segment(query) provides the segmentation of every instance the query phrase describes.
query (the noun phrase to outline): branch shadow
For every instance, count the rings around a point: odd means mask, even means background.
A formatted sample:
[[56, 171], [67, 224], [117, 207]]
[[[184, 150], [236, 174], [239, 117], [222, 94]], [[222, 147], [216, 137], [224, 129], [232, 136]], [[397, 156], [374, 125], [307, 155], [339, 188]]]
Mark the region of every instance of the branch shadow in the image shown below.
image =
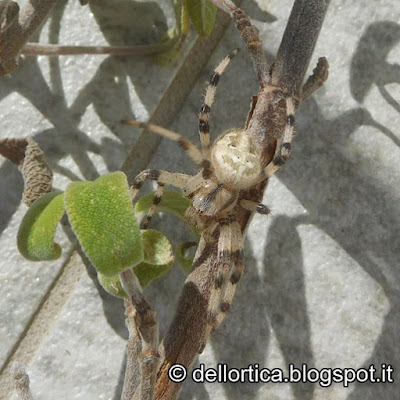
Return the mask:
[[[21, 57], [19, 67], [16, 71], [2, 79], [0, 89], [0, 100], [12, 93], [18, 93], [29, 101], [53, 127], [33, 133], [32, 137], [37, 141], [44, 151], [52, 169], [74, 180], [78, 179], [76, 174], [59, 165], [60, 161], [68, 155], [72, 157], [84, 179], [93, 180], [100, 175], [89, 154], [93, 153], [103, 157], [110, 171], [120, 169], [119, 160], [123, 160], [128, 148], [133, 144], [135, 138], [128, 126], [120, 126], [119, 120], [128, 117], [133, 117], [130, 103], [128, 81], [131, 81], [145, 107], [153, 102], [154, 94], [149, 85], [144, 85], [140, 78], [143, 74], [144, 63], [132, 58], [122, 57], [107, 57], [100, 64], [94, 75], [77, 94], [71, 105], [67, 105], [59, 59], [55, 57], [49, 57], [50, 83], [46, 81], [37, 57]], [[119, 1], [119, 9], [107, 2], [103, 1], [95, 4], [92, 11], [102, 24], [100, 28], [106, 32], [110, 41], [127, 44], [141, 44], [150, 34], [154, 35], [153, 26], [166, 26], [163, 13], [156, 3], [152, 2], [147, 3]], [[7, 207], [2, 208], [0, 216], [0, 232], [4, 230], [19, 204], [21, 185], [7, 185], [10, 167], [7, 162], [0, 169], [0, 193], [7, 193]], [[116, 138], [103, 138], [101, 145], [96, 143], [80, 127], [82, 118], [91, 104], [102, 121]], [[57, 2], [49, 26], [49, 39], [51, 43], [57, 43], [60, 34], [61, 22], [68, 1]], [[128, 11], [136, 19], [150, 24], [133, 24], [120, 30], [118, 42], [117, 31], [119, 16], [126, 16]], [[13, 174], [16, 182], [20, 181], [19, 174], [16, 168]], [[106, 12], [111, 7], [113, 11], [112, 15], [105, 19]], [[166, 69], [158, 75], [168, 76], [170, 70]], [[132, 38], [136, 38], [136, 42], [132, 42]], [[146, 28], [147, 32], [139, 30]], [[37, 32], [36, 39], [41, 34]]]
[[[162, 71], [156, 66], [133, 57], [102, 57], [95, 73], [81, 88], [76, 90], [77, 95], [69, 105], [67, 101], [60, 59], [56, 57], [48, 57], [49, 69], [49, 77], [45, 77], [39, 58], [25, 56], [20, 59], [19, 67], [10, 75], [2, 78], [0, 88], [0, 99], [3, 100], [12, 93], [16, 93], [26, 99], [50, 124], [52, 128], [38, 130], [31, 135], [45, 152], [47, 160], [52, 170], [74, 180], [82, 179], [89, 180], [96, 179], [99, 175], [98, 167], [92, 160], [91, 154], [99, 155], [103, 158], [109, 171], [118, 170], [128, 151], [135, 141], [135, 137], [129, 128], [120, 125], [119, 120], [133, 117], [129, 94], [129, 84], [132, 84], [145, 109], [152, 107], [159, 93], [152, 88], [151, 80], [168, 79], [171, 73], [168, 67]], [[91, 10], [106, 38], [112, 44], [136, 45], [152, 43], [168, 28], [165, 17], [157, 2], [118, 1], [114, 2], [100, 0], [91, 4]], [[23, 181], [16, 167], [5, 161], [0, 168], [0, 200], [3, 206], [0, 211], [0, 233], [6, 228], [19, 205], [23, 187]], [[93, 268], [86, 263], [89, 273], [99, 292], [106, 318], [111, 327], [119, 336], [126, 337], [123, 302], [114, 298], [106, 293], [95, 278]], [[97, 144], [82, 127], [82, 120], [91, 105], [94, 111], [113, 136], [104, 138]], [[58, 43], [67, 0], [57, 2], [49, 21], [49, 43]], [[72, 157], [82, 177], [61, 165], [61, 161], [68, 156]], [[118, 397], [122, 389], [121, 378], [115, 396]], [[31, 40], [38, 41], [42, 27]], [[143, 82], [144, 70], [151, 77]], [[121, 29], [121, 20], [127, 22]]]

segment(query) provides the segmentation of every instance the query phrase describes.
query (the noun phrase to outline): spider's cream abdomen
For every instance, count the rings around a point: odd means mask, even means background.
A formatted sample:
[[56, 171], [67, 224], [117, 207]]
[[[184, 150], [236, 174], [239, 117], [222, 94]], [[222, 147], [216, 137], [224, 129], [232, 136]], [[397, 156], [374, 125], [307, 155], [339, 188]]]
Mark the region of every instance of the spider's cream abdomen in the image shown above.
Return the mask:
[[237, 129], [226, 132], [221, 138], [217, 140], [211, 151], [211, 162], [217, 179], [226, 186], [239, 190], [249, 188], [257, 182], [260, 176], [261, 170], [260, 160], [261, 158], [258, 150], [244, 130]]

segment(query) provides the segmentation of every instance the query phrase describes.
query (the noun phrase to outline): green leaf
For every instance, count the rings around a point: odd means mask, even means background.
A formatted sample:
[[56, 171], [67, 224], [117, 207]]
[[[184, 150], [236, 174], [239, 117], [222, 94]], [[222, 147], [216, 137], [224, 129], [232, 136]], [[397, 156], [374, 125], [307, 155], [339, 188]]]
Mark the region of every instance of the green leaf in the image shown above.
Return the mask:
[[104, 275], [99, 272], [98, 271], [97, 277], [99, 281], [99, 282], [106, 292], [116, 297], [123, 298], [127, 298], [127, 296], [123, 288], [122, 287], [120, 280], [119, 275], [107, 276]]
[[[161, 202], [157, 206], [157, 211], [166, 212], [170, 213], [174, 215], [183, 220], [184, 220], [184, 215], [191, 202], [191, 200], [187, 198], [180, 193], [175, 191], [164, 191]], [[135, 215], [140, 222], [146, 215], [153, 202], [154, 196], [154, 192], [140, 198], [135, 205]]]
[[[134, 267], [134, 271], [139, 280], [140, 283], [143, 288], [147, 287], [151, 282], [166, 273], [172, 265], [174, 260], [172, 246], [166, 237], [161, 233], [157, 231], [149, 229], [150, 230], [142, 230], [142, 242], [144, 250], [144, 261]], [[99, 273], [98, 276], [99, 281], [105, 290], [116, 297], [126, 298], [126, 294], [123, 289], [118, 275], [109, 277]]]
[[158, 278], [166, 273], [172, 265], [174, 261], [174, 258], [172, 246], [166, 237], [161, 232], [150, 229], [142, 230], [142, 240], [144, 251], [144, 258], [143, 262], [134, 267], [134, 271], [137, 276], [142, 287], [148, 286], [151, 281]]
[[53, 260], [59, 258], [61, 251], [60, 246], [54, 242], [54, 237], [56, 229], [65, 211], [63, 200], [63, 193], [59, 191], [54, 191], [43, 195], [32, 204], [23, 218], [17, 236], [17, 243], [20, 253], [29, 260], [34, 261], [40, 261]]
[[180, 52], [183, 44], [188, 34], [189, 30], [189, 18], [188, 11], [186, 5], [186, 0], [172, 0], [174, 8], [175, 17], [176, 21], [176, 25], [167, 32], [167, 34], [163, 37], [162, 42], [171, 41], [173, 42], [172, 46], [164, 52], [153, 56], [154, 61], [161, 66], [165, 66], [170, 64], [177, 56]]
[[187, 257], [186, 255], [186, 251], [190, 248], [194, 246], [197, 246], [198, 242], [185, 242], [181, 244], [180, 244], [177, 250], [176, 254], [176, 258], [178, 262], [181, 266], [185, 273], [188, 274], [191, 272], [192, 265], [193, 263], [194, 257]]
[[217, 7], [209, 0], [186, 0], [188, 11], [192, 22], [197, 33], [202, 37], [207, 37], [212, 31], [215, 23], [216, 13]]
[[136, 265], [143, 260], [143, 250], [141, 236], [138, 224], [134, 214], [126, 176], [123, 172], [114, 172], [101, 177], [93, 182], [74, 182], [69, 185], [65, 193], [65, 202], [67, 213], [73, 229], [84, 251], [97, 270], [105, 276], [117, 275], [125, 269]]

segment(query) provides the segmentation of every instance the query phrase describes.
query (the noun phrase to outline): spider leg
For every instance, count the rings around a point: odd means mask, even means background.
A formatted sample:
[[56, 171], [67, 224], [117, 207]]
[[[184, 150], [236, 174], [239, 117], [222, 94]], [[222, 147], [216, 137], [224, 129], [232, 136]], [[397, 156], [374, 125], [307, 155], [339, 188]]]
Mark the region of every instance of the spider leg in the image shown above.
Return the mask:
[[212, 76], [211, 74], [210, 80], [205, 92], [204, 103], [201, 108], [199, 118], [199, 132], [203, 154], [206, 159], [210, 160], [210, 149], [211, 143], [209, 131], [210, 130], [209, 123], [209, 119], [212, 105], [214, 101], [217, 86], [220, 77], [223, 73], [231, 60], [239, 51], [239, 49], [235, 49], [230, 55], [226, 56], [214, 70]]
[[165, 185], [162, 183], [158, 182], [157, 184], [157, 188], [154, 196], [152, 204], [148, 211], [147, 215], [144, 222], [142, 226], [143, 229], [147, 229], [150, 222], [156, 211], [157, 207], [157, 205], [161, 202], [164, 189]]
[[231, 237], [231, 259], [232, 265], [230, 274], [223, 290], [219, 307], [219, 313], [216, 319], [214, 329], [220, 325], [227, 313], [234, 298], [237, 285], [243, 273], [244, 267], [244, 238], [241, 231], [239, 223], [237, 221], [233, 221], [230, 225]]
[[271, 212], [269, 208], [266, 205], [252, 201], [244, 199], [243, 198], [240, 202], [241, 207], [252, 212], [256, 212], [263, 215], [267, 215]]
[[189, 156], [197, 165], [205, 167], [204, 165], [209, 166], [209, 160], [205, 159], [201, 151], [197, 147], [197, 146], [180, 134], [167, 129], [160, 126], [151, 124], [147, 124], [140, 122], [132, 120], [123, 120], [122, 123], [139, 127], [145, 129], [149, 130], [162, 136], [174, 141], [178, 143]]
[[261, 88], [266, 86], [270, 80], [269, 67], [263, 48], [262, 42], [259, 37], [259, 32], [257, 28], [252, 25], [248, 17], [243, 10], [235, 6], [233, 2], [229, 0], [223, 1], [229, 5], [229, 12], [237, 27], [241, 34], [241, 36], [252, 58], [253, 62]]
[[280, 167], [284, 165], [287, 159], [289, 158], [291, 149], [291, 142], [293, 138], [294, 134], [294, 125], [295, 119], [294, 115], [295, 111], [295, 107], [293, 99], [289, 96], [286, 100], [287, 108], [287, 120], [285, 128], [282, 137], [278, 140], [277, 147], [275, 154], [272, 160], [265, 168], [263, 172], [260, 177], [260, 181], [273, 175]]
[[301, 92], [301, 97], [302, 101], [308, 98], [315, 91], [324, 84], [328, 77], [328, 72], [329, 66], [326, 57], [321, 57], [318, 61], [317, 65], [313, 71], [313, 74], [308, 78], [306, 82], [303, 86]]
[[219, 221], [220, 231], [218, 241], [218, 247], [217, 270], [214, 282], [214, 285], [211, 291], [208, 314], [209, 323], [209, 327], [211, 330], [217, 328], [217, 319], [220, 313], [220, 306], [224, 287], [228, 281], [231, 268], [231, 256], [232, 252], [231, 247], [231, 234], [230, 236], [229, 218], [225, 218]]
[[218, 268], [213, 288], [211, 293], [209, 307], [209, 331], [216, 329], [222, 321], [228, 311], [236, 289], [236, 285], [240, 279], [243, 271], [243, 236], [239, 225], [234, 216], [230, 216], [219, 221], [220, 229], [220, 233], [218, 241]]
[[152, 205], [149, 210], [142, 228], [147, 229], [148, 226], [152, 218], [156, 211], [157, 206], [161, 201], [163, 192], [165, 185], [168, 185], [183, 189], [186, 185], [189, 180], [192, 179], [192, 176], [180, 173], [173, 173], [166, 171], [152, 169], [148, 169], [141, 172], [136, 176], [130, 190], [131, 197], [133, 201], [136, 197], [145, 180], [152, 180], [157, 181], [157, 189], [154, 196]]

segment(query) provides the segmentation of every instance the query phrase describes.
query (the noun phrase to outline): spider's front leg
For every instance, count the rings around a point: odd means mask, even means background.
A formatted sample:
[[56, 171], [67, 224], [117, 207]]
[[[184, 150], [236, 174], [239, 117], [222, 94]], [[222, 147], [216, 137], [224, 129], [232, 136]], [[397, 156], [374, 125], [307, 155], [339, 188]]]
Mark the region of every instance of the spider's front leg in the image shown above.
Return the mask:
[[329, 71], [329, 65], [327, 60], [325, 57], [321, 57], [318, 61], [317, 66], [314, 68], [313, 73], [307, 80], [303, 86], [301, 90], [301, 99], [302, 101], [308, 98], [315, 91], [324, 84], [328, 77]]
[[292, 97], [288, 97], [286, 100], [286, 125], [283, 132], [282, 136], [278, 139], [277, 146], [274, 157], [270, 163], [266, 166], [262, 175], [261, 176], [260, 181], [271, 176], [281, 167], [285, 164], [290, 155], [291, 149], [291, 143], [294, 135], [295, 109], [295, 105], [294, 101]]
[[185, 187], [192, 176], [180, 173], [172, 173], [167, 171], [151, 169], [148, 169], [141, 172], [136, 176], [130, 189], [131, 199], [134, 201], [143, 184], [147, 180], [153, 180], [157, 182], [157, 188], [152, 205], [149, 210], [144, 223], [142, 228], [146, 229], [155, 213], [157, 206], [161, 201], [164, 188], [165, 185], [173, 186], [182, 189]]

